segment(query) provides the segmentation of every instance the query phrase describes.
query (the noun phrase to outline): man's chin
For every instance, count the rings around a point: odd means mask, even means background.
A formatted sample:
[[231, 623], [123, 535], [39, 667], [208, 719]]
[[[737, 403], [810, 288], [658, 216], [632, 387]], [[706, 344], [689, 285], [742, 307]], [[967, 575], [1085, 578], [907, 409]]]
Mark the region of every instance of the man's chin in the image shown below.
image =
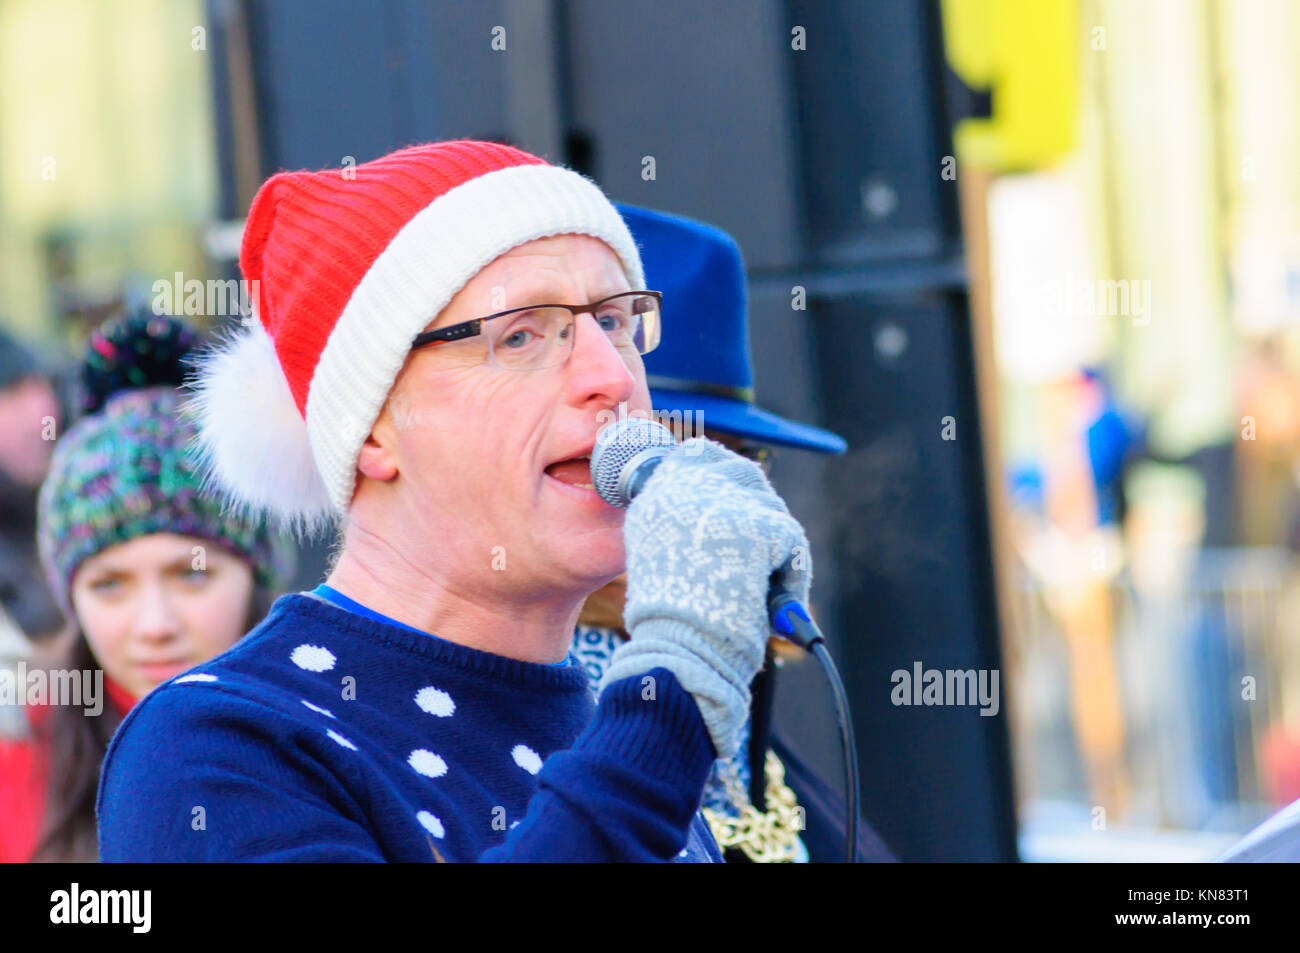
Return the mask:
[[557, 559], [578, 582], [581, 587], [589, 587], [590, 591], [600, 588], [623, 573], [625, 568], [625, 551], [620, 528], [591, 534], [575, 540], [561, 553], [557, 553]]

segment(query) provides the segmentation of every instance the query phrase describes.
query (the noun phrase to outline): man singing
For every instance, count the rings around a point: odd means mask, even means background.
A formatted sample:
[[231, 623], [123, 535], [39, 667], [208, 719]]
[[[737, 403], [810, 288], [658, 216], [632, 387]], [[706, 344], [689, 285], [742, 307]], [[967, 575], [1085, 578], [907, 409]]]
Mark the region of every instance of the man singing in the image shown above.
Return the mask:
[[[266, 619], [230, 651], [162, 685], [136, 705], [107, 752], [97, 802], [102, 860], [485, 861], [718, 861], [721, 856], [697, 809], [712, 762], [734, 753], [769, 632], [765, 598], [771, 573], [808, 547], [802, 530], [754, 463], [702, 437], [667, 458], [627, 510], [611, 507], [593, 490], [589, 460], [600, 425], [620, 407], [645, 414], [651, 409], [642, 357], [658, 343], [660, 299], [644, 282], [638, 249], [614, 207], [589, 180], [506, 145], [462, 140], [411, 147], [349, 170], [279, 173], [262, 186], [249, 212], [240, 265], [257, 303], [257, 321], [208, 357], [199, 377], [195, 408], [212, 481], [237, 503], [308, 531], [337, 530], [340, 552], [325, 585], [279, 598]], [[568, 652], [583, 599], [627, 569], [626, 641], [613, 656], [594, 703], [582, 668]], [[806, 601], [811, 572], [791, 569], [785, 583]]]

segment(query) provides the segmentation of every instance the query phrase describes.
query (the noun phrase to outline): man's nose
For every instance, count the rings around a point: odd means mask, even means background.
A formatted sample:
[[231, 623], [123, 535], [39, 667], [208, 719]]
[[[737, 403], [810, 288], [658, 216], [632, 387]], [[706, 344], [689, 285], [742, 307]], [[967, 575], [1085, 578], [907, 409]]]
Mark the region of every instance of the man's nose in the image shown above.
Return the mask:
[[573, 351], [569, 358], [567, 370], [570, 390], [576, 403], [584, 404], [592, 400], [598, 400], [611, 406], [630, 399], [635, 390], [638, 377], [591, 314], [578, 315], [575, 327]]

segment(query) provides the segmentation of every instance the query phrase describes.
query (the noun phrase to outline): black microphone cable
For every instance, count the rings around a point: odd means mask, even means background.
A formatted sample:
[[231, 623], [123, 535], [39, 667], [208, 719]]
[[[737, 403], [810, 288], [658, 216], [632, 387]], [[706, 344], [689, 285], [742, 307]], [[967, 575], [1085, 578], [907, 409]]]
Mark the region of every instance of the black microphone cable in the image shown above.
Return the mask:
[[844, 763], [846, 815], [846, 863], [857, 863], [857, 834], [859, 787], [858, 760], [851, 716], [846, 693], [840, 675], [826, 647], [823, 634], [794, 596], [778, 582], [779, 573], [774, 573], [768, 602], [769, 614], [777, 634], [812, 654], [821, 664], [832, 692]]

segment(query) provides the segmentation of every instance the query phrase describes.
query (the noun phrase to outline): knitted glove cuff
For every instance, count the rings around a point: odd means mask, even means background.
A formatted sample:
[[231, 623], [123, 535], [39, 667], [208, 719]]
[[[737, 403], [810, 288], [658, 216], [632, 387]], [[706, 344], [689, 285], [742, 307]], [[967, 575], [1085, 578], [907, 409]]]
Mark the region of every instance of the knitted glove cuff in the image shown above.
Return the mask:
[[697, 648], [703, 640], [694, 628], [676, 620], [655, 618], [642, 621], [632, 632], [630, 640], [615, 650], [599, 685], [601, 691], [615, 681], [643, 674], [656, 667], [667, 668], [694, 698], [719, 758], [730, 758], [739, 747], [739, 735], [749, 712], [750, 696], [748, 684], [730, 679], [701, 656]]

